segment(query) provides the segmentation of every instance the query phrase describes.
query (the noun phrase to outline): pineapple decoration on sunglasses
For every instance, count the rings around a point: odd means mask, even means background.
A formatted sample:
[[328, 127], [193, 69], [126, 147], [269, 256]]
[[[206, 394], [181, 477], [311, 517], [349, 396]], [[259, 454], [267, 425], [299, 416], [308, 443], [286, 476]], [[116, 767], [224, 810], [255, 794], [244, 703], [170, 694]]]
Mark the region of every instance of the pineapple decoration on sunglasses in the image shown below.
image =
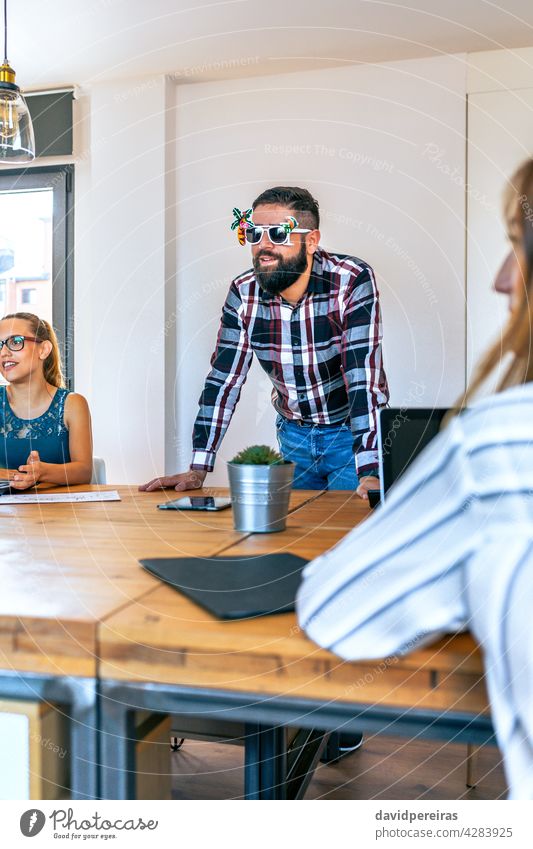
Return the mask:
[[236, 206], [233, 210], [234, 220], [231, 226], [232, 230], [237, 230], [238, 241], [241, 246], [245, 246], [246, 238], [245, 233], [247, 228], [254, 226], [251, 216], [252, 212], [252, 208], [241, 212]]
[[[241, 212], [236, 206], [233, 210], [234, 220], [231, 226], [231, 230], [237, 230], [238, 241], [241, 246], [244, 246], [246, 242], [246, 229], [256, 227], [251, 217], [252, 208]], [[289, 216], [286, 221], [278, 225], [284, 232], [286, 239], [293, 230], [297, 230], [298, 226], [298, 220], [292, 216]], [[307, 229], [302, 232], [310, 232]]]

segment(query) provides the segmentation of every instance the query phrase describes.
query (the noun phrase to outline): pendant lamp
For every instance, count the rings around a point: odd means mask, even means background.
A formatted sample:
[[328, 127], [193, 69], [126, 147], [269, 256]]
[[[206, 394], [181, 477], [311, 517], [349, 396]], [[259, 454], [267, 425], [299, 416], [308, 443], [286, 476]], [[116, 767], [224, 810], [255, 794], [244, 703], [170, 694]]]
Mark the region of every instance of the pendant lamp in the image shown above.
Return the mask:
[[0, 68], [0, 164], [14, 164], [31, 162], [35, 157], [35, 145], [33, 128], [29, 111], [23, 95], [15, 82], [15, 73], [7, 60], [7, 0], [4, 0], [4, 60]]

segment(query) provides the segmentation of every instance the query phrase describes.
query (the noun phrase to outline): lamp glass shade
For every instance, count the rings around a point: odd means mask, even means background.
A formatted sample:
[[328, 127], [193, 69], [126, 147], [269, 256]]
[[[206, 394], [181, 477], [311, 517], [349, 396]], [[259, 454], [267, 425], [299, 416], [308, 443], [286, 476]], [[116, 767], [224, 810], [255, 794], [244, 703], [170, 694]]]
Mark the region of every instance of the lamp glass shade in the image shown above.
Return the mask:
[[29, 111], [25, 100], [19, 89], [15, 86], [7, 88], [0, 83], [0, 164], [12, 164], [30, 162], [35, 158], [35, 144], [33, 128]]

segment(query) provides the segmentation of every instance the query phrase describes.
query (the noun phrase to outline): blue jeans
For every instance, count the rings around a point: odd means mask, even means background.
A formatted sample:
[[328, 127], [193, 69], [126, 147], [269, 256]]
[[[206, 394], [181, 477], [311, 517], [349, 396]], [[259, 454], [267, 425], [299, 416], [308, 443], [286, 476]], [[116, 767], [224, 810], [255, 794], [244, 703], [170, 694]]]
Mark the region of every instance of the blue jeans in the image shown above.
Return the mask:
[[344, 424], [338, 426], [300, 425], [279, 415], [276, 421], [277, 436], [281, 454], [286, 460], [290, 460], [296, 464], [293, 487], [297, 489], [322, 489], [355, 490], [358, 485], [353, 448], [353, 437], [349, 426]]

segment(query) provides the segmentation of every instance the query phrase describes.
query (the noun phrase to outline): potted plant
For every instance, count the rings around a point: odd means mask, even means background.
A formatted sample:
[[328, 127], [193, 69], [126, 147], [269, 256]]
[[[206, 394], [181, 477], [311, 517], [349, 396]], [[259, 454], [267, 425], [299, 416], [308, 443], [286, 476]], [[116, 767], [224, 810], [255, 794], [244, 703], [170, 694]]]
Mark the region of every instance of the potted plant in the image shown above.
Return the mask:
[[260, 533], [277, 532], [285, 529], [290, 494], [294, 472], [294, 463], [284, 460], [280, 454], [267, 445], [256, 445], [247, 448], [237, 454], [228, 464], [228, 470], [235, 530]]

